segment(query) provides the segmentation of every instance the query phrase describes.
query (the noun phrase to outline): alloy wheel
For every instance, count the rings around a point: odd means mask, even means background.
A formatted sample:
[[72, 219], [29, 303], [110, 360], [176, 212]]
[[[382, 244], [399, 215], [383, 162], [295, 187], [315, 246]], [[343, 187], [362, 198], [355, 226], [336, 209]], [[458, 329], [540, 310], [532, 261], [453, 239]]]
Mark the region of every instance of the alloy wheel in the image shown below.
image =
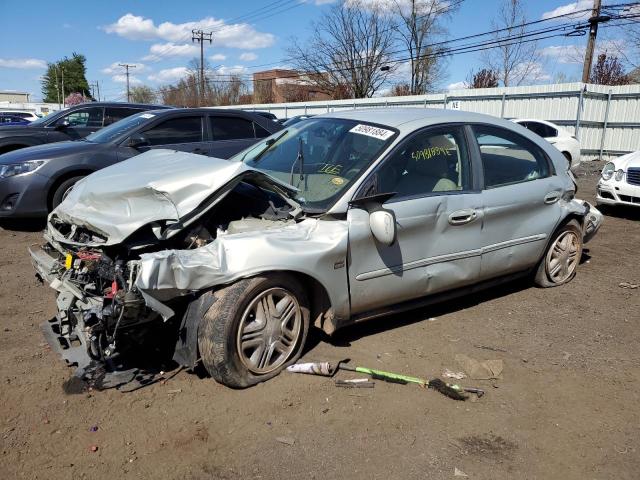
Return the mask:
[[252, 372], [256, 374], [265, 374], [275, 370], [284, 364], [295, 349], [301, 335], [303, 319], [301, 308], [295, 296], [290, 292], [282, 288], [271, 288], [261, 293], [253, 299], [243, 313], [239, 326], [237, 336], [237, 348], [241, 362]]
[[581, 242], [577, 234], [572, 231], [565, 231], [556, 238], [546, 257], [546, 269], [550, 280], [557, 284], [563, 283], [571, 277], [574, 273], [580, 260], [579, 255], [581, 248]]

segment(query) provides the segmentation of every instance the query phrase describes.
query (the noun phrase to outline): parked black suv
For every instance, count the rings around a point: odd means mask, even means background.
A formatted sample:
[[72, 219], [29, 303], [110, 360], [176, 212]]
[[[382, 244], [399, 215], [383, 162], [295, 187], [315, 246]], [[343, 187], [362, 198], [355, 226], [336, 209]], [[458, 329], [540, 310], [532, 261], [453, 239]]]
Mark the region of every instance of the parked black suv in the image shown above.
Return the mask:
[[25, 148], [0, 155], [0, 216], [17, 218], [42, 216], [58, 205], [77, 181], [95, 171], [149, 150], [162, 148], [200, 154], [226, 159], [277, 131], [282, 129], [282, 125], [256, 114], [235, 110], [199, 108], [195, 109], [176, 109], [148, 111], [131, 116], [93, 133], [83, 140], [62, 142]]
[[152, 109], [161, 109], [170, 107], [143, 104], [123, 103], [94, 102], [77, 105], [49, 115], [26, 125], [17, 125], [0, 127], [0, 154], [26, 147], [61, 141], [81, 139], [94, 132], [115, 122], [131, 115]]

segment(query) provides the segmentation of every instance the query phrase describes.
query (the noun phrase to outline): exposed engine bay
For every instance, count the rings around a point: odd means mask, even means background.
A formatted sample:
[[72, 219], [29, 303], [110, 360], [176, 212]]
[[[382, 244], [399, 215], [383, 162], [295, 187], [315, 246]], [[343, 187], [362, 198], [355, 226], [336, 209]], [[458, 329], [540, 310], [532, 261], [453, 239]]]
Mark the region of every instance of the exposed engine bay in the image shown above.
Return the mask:
[[[117, 361], [118, 357], [132, 347], [138, 348], [147, 334], [151, 323], [154, 329], [170, 329], [177, 335], [181, 317], [193, 295], [182, 296], [170, 301], [171, 309], [177, 314], [165, 322], [159, 313], [150, 307], [136, 285], [140, 264], [140, 256], [146, 253], [167, 250], [192, 250], [207, 246], [219, 237], [272, 229], [294, 224], [302, 219], [301, 211], [283, 196], [244, 180], [237, 184], [219, 201], [186, 227], [167, 238], [165, 232], [175, 227], [175, 223], [160, 225], [156, 223], [145, 224], [136, 231], [122, 244], [99, 246], [107, 240], [100, 234], [82, 226], [66, 223], [54, 214], [49, 218], [49, 229], [45, 235], [48, 243], [40, 249], [31, 252], [38, 275], [58, 292], [57, 304], [59, 312], [54, 322], [48, 323], [68, 362], [84, 367], [92, 360], [102, 362]], [[86, 357], [78, 352], [79, 348], [86, 352]]]

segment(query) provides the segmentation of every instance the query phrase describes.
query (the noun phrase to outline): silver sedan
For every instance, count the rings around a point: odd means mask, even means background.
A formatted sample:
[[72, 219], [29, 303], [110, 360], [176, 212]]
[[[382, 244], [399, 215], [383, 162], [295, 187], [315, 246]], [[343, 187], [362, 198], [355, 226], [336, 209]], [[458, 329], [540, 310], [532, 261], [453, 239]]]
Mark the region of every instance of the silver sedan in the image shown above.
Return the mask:
[[315, 326], [329, 333], [352, 323], [453, 297], [527, 275], [541, 288], [569, 283], [578, 268], [584, 243], [598, 231], [602, 217], [596, 208], [574, 197], [576, 187], [562, 154], [541, 138], [515, 123], [468, 112], [416, 109], [356, 110], [317, 116], [298, 123], [262, 141], [228, 161], [168, 150], [154, 150], [100, 171], [79, 182], [49, 218], [45, 246], [30, 249], [36, 271], [57, 291], [59, 315], [48, 336], [68, 359], [72, 354], [80, 365], [83, 351], [96, 361], [111, 361], [162, 331], [172, 344], [173, 360], [190, 367], [201, 361], [214, 379], [233, 387], [246, 387], [272, 377], [300, 357], [310, 327]]

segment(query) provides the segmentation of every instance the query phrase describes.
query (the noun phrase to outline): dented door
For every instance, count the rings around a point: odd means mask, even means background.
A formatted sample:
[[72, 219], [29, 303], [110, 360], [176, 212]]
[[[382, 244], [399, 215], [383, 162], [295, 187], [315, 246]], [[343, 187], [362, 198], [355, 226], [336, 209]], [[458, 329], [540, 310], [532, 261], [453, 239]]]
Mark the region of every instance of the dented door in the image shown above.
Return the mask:
[[386, 247], [375, 240], [370, 229], [368, 211], [353, 207], [348, 211], [349, 231], [349, 272], [352, 314], [355, 314], [473, 283], [477, 280], [481, 266], [479, 242], [482, 212], [481, 192], [473, 190], [470, 159], [463, 127], [453, 125], [417, 131], [390, 153], [380, 166], [363, 184], [361, 198], [393, 192], [393, 196], [381, 206], [395, 215], [397, 236], [394, 244]]

